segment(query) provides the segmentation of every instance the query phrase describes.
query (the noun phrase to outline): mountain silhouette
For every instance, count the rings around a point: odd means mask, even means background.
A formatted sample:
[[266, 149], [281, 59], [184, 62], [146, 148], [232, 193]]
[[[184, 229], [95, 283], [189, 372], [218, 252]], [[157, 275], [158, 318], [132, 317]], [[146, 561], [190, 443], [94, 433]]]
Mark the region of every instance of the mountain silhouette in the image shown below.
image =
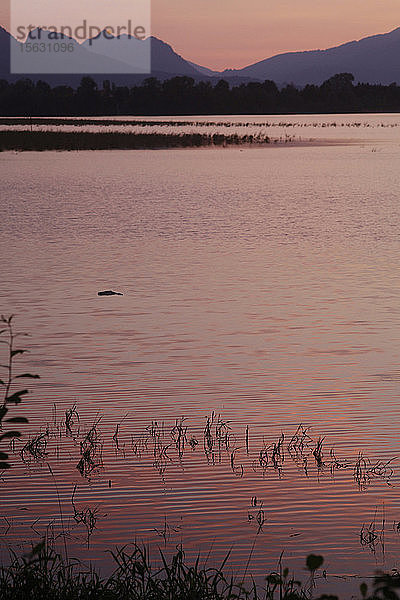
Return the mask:
[[[52, 38], [53, 33], [36, 27], [31, 33], [25, 44], [35, 44], [62, 43], [69, 48], [66, 52], [20, 52], [24, 45], [10, 36], [9, 43], [12, 50], [11, 65], [17, 73], [28, 73], [53, 74], [54, 72], [62, 74], [91, 73], [132, 73], [134, 69], [112, 54], [106, 52], [102, 55], [92, 52], [88, 41], [80, 45], [76, 40], [61, 33], [57, 34], [57, 39]], [[112, 44], [111, 40], [104, 40], [107, 44], [106, 50], [111, 48]], [[134, 62], [136, 52], [132, 51], [132, 57]], [[150, 59], [147, 66], [147, 73], [150, 69]], [[140, 65], [140, 60], [136, 62]]]
[[221, 73], [222, 76], [244, 76], [260, 80], [270, 79], [277, 83], [290, 82], [301, 86], [309, 83], [320, 84], [325, 80], [337, 73], [352, 72], [357, 82], [388, 84], [394, 82], [400, 83], [400, 27], [388, 33], [372, 36], [324, 50], [284, 53], [266, 59], [238, 70], [226, 70]]
[[[10, 73], [10, 47], [21, 45], [0, 25], [0, 77], [12, 82], [25, 76], [33, 80], [43, 79], [52, 85], [67, 84], [74, 86], [78, 84], [83, 75], [92, 75], [95, 80], [100, 83], [105, 79], [109, 79], [120, 85], [133, 84], [151, 76], [163, 79], [185, 75], [198, 79], [202, 79], [202, 74], [175, 52], [170, 45], [152, 36], [143, 41], [123, 35], [118, 39], [110, 40], [100, 36], [86, 41], [82, 44], [65, 36], [65, 41], [73, 44], [74, 49], [72, 53], [60, 57], [60, 70], [55, 74], [50, 72], [52, 66], [49, 55], [40, 56], [40, 53], [35, 54], [35, 74], [30, 68], [28, 73]], [[46, 39], [48, 32], [41, 30], [41, 39]], [[146, 55], [150, 47], [151, 62], [146, 61]], [[37, 37], [36, 29], [32, 36]]]
[[[119, 62], [134, 66], [131, 72], [146, 72], [147, 74], [156, 72], [199, 77], [199, 73], [196, 69], [175, 52], [170, 45], [153, 36], [146, 39], [142, 40], [124, 34], [117, 37], [107, 37], [100, 35], [90, 40], [85, 41], [82, 45], [85, 49], [97, 55], [109, 57]], [[151, 62], [146, 60], [151, 57]], [[148, 66], [147, 70], [142, 67]], [[133, 56], [137, 59], [132, 60]]]
[[[34, 80], [43, 79], [53, 85], [67, 84], [74, 86], [78, 85], [83, 74], [92, 76], [99, 84], [106, 78], [120, 85], [135, 84], [150, 76], [163, 80], [176, 76], [188, 76], [198, 81], [203, 80], [216, 81], [223, 78], [232, 83], [272, 80], [278, 84], [293, 83], [299, 87], [309, 83], [320, 84], [337, 73], [353, 73], [356, 82], [389, 84], [393, 82], [400, 83], [400, 27], [390, 32], [368, 37], [324, 50], [315, 50], [280, 54], [255, 63], [241, 69], [229, 69], [219, 72], [196, 64], [183, 58], [170, 45], [155, 37], [150, 37], [145, 40], [129, 39], [127, 35], [119, 37], [118, 42], [106, 40], [101, 36], [80, 44], [73, 39], [75, 57], [73, 64], [77, 69], [77, 73], [61, 72], [53, 75], [44, 69], [41, 73], [39, 66], [36, 74], [28, 73], [25, 75]], [[10, 44], [19, 44], [4, 28], [0, 27], [0, 78], [14, 81], [21, 78], [23, 74], [10, 74]], [[133, 74], [129, 67], [133, 56], [144, 57], [150, 44], [151, 64], [149, 68]], [[143, 65], [141, 58], [138, 62]]]

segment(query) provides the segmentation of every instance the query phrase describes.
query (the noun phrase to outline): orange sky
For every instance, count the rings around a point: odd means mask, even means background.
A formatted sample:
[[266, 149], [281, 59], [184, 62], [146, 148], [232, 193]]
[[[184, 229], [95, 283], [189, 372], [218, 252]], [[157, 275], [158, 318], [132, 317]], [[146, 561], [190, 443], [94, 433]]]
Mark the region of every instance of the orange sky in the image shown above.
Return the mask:
[[[377, 33], [383, 33], [400, 26], [400, 0], [152, 0], [152, 33], [172, 45], [176, 51], [187, 59], [210, 68], [242, 67], [280, 52], [324, 48]], [[9, 1], [0, 0], [0, 22], [6, 26]], [[76, 4], [78, 11], [82, 11], [82, 0], [69, 0], [70, 9]], [[108, 3], [110, 15], [119, 2], [124, 3], [128, 0], [119, 0]]]
[[383, 33], [400, 26], [400, 0], [152, 0], [152, 33], [172, 44], [175, 50], [186, 58], [210, 68], [242, 67], [277, 53], [286, 51], [324, 48], [377, 33]]

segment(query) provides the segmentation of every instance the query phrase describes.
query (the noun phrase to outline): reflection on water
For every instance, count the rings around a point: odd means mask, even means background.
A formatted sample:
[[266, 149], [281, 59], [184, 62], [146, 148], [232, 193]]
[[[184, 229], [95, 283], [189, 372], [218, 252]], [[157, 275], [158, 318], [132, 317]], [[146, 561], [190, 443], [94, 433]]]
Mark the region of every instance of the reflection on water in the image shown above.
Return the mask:
[[[370, 574], [379, 566], [396, 567], [400, 541], [396, 524], [400, 521], [398, 363], [400, 334], [398, 161], [400, 156], [393, 126], [388, 143], [321, 147], [2, 154], [0, 158], [2, 211], [2, 313], [15, 313], [18, 328], [32, 335], [23, 342], [31, 351], [18, 362], [41, 376], [18, 411], [30, 415], [30, 425], [15, 449], [16, 469], [4, 477], [0, 512], [2, 544], [23, 544], [45, 533], [60, 534], [56, 486], [60, 493], [73, 554], [91, 557], [107, 568], [105, 549], [137, 539], [173, 548], [181, 541], [191, 553], [212, 551], [221, 558], [232, 546], [231, 564], [244, 565], [256, 539], [251, 569], [257, 576], [274, 567], [283, 549], [289, 566], [302, 565], [305, 554], [313, 551], [325, 555], [328, 574]], [[40, 433], [44, 456], [36, 458], [24, 445]], [[97, 297], [100, 289], [120, 289], [124, 296]], [[83, 441], [94, 465], [80, 464]], [[374, 123], [395, 118], [379, 115], [370, 120]], [[96, 519], [89, 535], [89, 508]]]

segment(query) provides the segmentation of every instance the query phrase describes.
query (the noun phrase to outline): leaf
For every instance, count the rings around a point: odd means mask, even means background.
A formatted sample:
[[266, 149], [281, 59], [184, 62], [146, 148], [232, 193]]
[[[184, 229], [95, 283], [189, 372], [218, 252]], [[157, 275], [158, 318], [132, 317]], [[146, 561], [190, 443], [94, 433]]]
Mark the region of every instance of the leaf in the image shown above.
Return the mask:
[[0, 379], [0, 385], [6, 386], [4, 385], [6, 385], [4, 381]]
[[11, 353], [11, 358], [19, 354], [22, 354], [26, 352], [27, 351], [22, 349], [18, 349], [16, 350], [12, 350]]
[[6, 420], [5, 422], [12, 423], [24, 423], [24, 424], [29, 422], [27, 418], [23, 417], [15, 417], [7, 419]]
[[367, 594], [368, 587], [366, 583], [364, 582], [363, 581], [360, 585], [360, 591], [362, 595], [363, 598], [365, 598]]
[[21, 396], [27, 394], [28, 394], [28, 390], [26, 389], [13, 393], [11, 396], [7, 396], [6, 398], [6, 402], [9, 403], [13, 403], [17, 404], [21, 402]]
[[8, 439], [17, 437], [21, 437], [21, 433], [17, 431], [8, 431], [1, 435], [0, 436], [0, 441], [4, 439]]
[[312, 571], [312, 572], [318, 569], [323, 564], [324, 560], [323, 556], [311, 554], [307, 556], [306, 563], [308, 570]]
[[12, 466], [8, 463], [4, 462], [0, 462], [0, 470], [4, 470], [12, 468], [10, 467]]
[[23, 374], [18, 375], [13, 379], [20, 378], [26, 378], [39, 379], [40, 377], [40, 376], [36, 374], [25, 373]]
[[7, 460], [8, 458], [8, 454], [4, 453], [5, 452], [0, 452], [0, 460]]

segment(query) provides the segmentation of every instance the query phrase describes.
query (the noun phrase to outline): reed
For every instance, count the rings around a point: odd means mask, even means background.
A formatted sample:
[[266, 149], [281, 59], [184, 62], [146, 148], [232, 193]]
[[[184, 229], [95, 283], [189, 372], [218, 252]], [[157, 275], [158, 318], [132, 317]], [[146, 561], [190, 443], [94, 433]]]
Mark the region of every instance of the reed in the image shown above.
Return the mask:
[[38, 151], [57, 150], [62, 151], [85, 150], [113, 150], [179, 148], [214, 146], [220, 147], [244, 144], [269, 144], [268, 136], [258, 137], [251, 135], [240, 136], [236, 134], [228, 135], [223, 134], [189, 133], [172, 134], [165, 133], [91, 132], [80, 131], [76, 132], [56, 131], [32, 131], [28, 130], [20, 131], [8, 130], [10, 131], [0, 131], [0, 151]]
[[[208, 566], [209, 556], [202, 562], [200, 556], [189, 562], [181, 545], [169, 559], [160, 548], [158, 558], [151, 557], [146, 547], [135, 543], [109, 552], [114, 568], [110, 577], [104, 577], [92, 567], [72, 559], [68, 560], [54, 550], [44, 538], [40, 543], [33, 547], [30, 553], [21, 557], [13, 554], [10, 565], [0, 567], [0, 597], [4, 600], [80, 600], [311, 600], [317, 573], [324, 560], [322, 556], [309, 555], [306, 560], [305, 568], [309, 578], [303, 583], [294, 577], [282, 564], [282, 553], [275, 571], [268, 573], [265, 578], [265, 584], [256, 584], [251, 577], [234, 577], [228, 568], [229, 552], [217, 568]], [[370, 600], [377, 600], [381, 598], [397, 598], [393, 591], [400, 586], [400, 575], [380, 574], [375, 580], [371, 596], [365, 583], [360, 586], [360, 597]], [[314, 596], [314, 600], [337, 600], [336, 596]]]
[[75, 502], [75, 498], [77, 487], [75, 484], [73, 491], [71, 499], [71, 503], [74, 511], [73, 518], [75, 523], [84, 525], [86, 529], [87, 533], [87, 546], [89, 549], [90, 537], [96, 528], [96, 524], [98, 519], [97, 512], [98, 514], [98, 507], [92, 507], [94, 508], [88, 506], [79, 510], [78, 509]]
[[70, 409], [65, 410], [65, 433], [67, 437], [73, 437], [73, 429], [76, 424], [79, 424], [80, 418], [79, 414], [76, 407], [76, 403]]
[[86, 434], [84, 438], [80, 443], [80, 458], [76, 466], [77, 469], [83, 477], [87, 477], [94, 471], [102, 467], [103, 463], [102, 453], [103, 447], [98, 429], [99, 419], [93, 425]]

